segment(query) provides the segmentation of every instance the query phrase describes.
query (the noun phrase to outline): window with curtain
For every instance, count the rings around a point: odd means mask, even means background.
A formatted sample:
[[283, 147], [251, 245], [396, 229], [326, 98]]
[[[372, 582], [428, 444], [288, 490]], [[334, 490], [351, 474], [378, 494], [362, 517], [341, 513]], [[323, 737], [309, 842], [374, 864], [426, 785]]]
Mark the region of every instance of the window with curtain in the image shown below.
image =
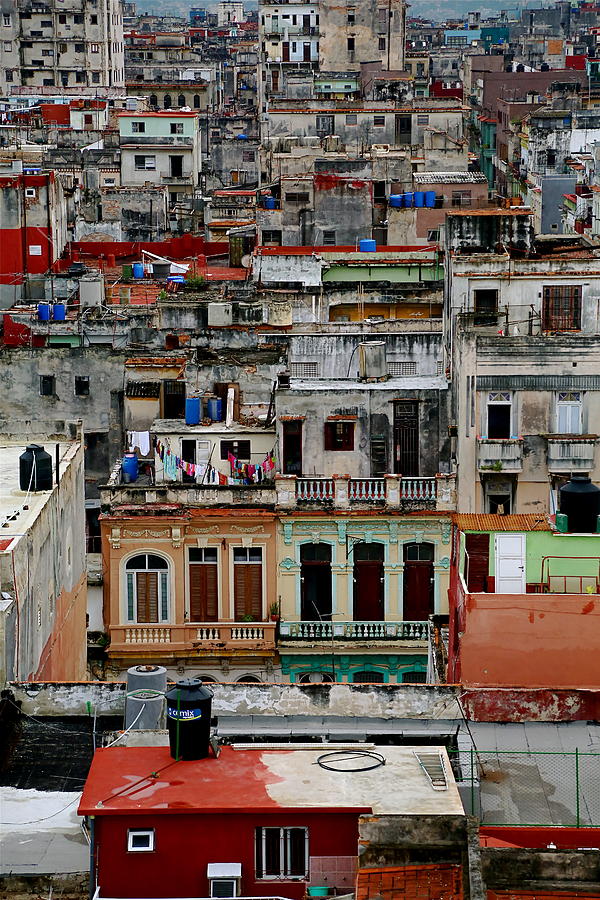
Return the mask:
[[169, 621], [169, 564], [164, 558], [154, 554], [139, 554], [129, 560], [126, 565], [127, 607], [127, 621], [141, 624], [148, 623], [157, 623]]
[[218, 571], [217, 548], [189, 548], [189, 614], [191, 622], [214, 622], [218, 620]]
[[268, 878], [307, 877], [308, 873], [309, 850], [308, 845], [308, 829], [304, 827], [264, 827], [256, 829], [256, 876], [261, 879]]
[[557, 434], [582, 434], [582, 397], [581, 392], [559, 392], [557, 399]]
[[259, 622], [262, 618], [262, 548], [234, 548], [234, 617], [237, 622], [250, 619]]

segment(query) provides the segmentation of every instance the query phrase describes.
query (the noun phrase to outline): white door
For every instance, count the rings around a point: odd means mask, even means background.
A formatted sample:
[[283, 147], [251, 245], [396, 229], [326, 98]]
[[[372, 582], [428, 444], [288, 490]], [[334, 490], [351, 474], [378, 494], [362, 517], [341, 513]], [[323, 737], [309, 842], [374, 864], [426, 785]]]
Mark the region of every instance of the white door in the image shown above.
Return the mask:
[[497, 533], [495, 539], [495, 592], [500, 593], [525, 593], [525, 534]]

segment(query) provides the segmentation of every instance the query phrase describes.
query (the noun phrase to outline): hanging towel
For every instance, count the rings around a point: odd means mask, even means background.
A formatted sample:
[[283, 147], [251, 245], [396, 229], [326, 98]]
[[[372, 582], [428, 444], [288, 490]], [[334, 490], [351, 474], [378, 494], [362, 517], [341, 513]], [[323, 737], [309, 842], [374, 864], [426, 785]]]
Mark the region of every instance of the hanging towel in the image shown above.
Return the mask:
[[149, 431], [132, 431], [128, 433], [128, 438], [129, 452], [133, 451], [137, 447], [138, 447], [142, 456], [147, 457], [150, 451], [150, 435]]

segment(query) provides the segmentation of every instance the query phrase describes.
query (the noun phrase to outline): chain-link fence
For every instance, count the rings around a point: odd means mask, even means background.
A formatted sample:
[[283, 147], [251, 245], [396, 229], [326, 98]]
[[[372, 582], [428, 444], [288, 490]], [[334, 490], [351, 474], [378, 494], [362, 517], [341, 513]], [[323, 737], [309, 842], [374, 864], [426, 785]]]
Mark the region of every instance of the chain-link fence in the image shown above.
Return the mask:
[[466, 812], [479, 818], [482, 824], [497, 825], [554, 825], [568, 827], [600, 827], [600, 753], [593, 752], [485, 750], [472, 749], [451, 753], [450, 759]]

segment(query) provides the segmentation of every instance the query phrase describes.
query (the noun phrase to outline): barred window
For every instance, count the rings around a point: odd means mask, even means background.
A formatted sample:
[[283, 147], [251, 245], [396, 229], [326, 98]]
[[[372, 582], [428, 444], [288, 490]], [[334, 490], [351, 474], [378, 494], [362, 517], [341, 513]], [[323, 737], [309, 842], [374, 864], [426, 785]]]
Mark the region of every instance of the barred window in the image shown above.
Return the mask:
[[301, 378], [317, 378], [319, 375], [319, 367], [318, 362], [294, 362], [290, 364], [290, 369], [292, 377]]
[[394, 377], [407, 376], [412, 376], [417, 375], [417, 363], [410, 361], [405, 361], [401, 362], [389, 362], [388, 367], [389, 375]]
[[582, 287], [578, 285], [561, 285], [557, 286], [545, 286], [543, 290], [542, 317], [542, 330], [547, 331], [576, 331], [581, 329]]

